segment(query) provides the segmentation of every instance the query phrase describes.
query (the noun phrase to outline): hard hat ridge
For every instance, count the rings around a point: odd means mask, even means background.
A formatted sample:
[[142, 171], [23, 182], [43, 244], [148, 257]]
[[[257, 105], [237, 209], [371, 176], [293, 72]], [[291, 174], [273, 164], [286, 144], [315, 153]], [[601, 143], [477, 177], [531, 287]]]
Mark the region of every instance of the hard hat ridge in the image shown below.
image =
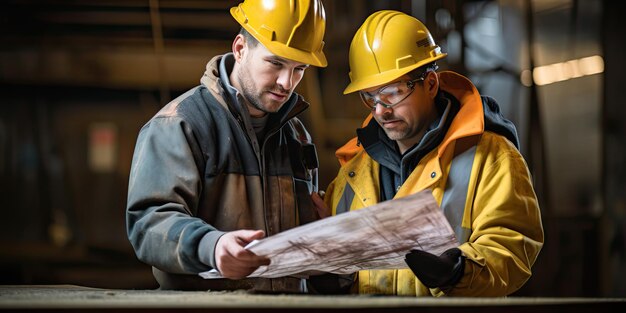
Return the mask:
[[344, 91], [345, 94], [384, 84], [400, 77], [415, 69], [445, 57], [447, 55], [441, 52], [440, 47], [436, 45], [429, 31], [419, 20], [402, 12], [390, 10], [377, 11], [369, 16], [363, 24], [357, 31], [351, 43], [349, 55], [350, 71], [349, 75], [351, 82]]
[[324, 44], [323, 39], [325, 31], [325, 12], [321, 0], [245, 0], [237, 6], [231, 8], [230, 12], [237, 22], [269, 50], [276, 55], [299, 62], [316, 66], [324, 67], [328, 64], [323, 51]]

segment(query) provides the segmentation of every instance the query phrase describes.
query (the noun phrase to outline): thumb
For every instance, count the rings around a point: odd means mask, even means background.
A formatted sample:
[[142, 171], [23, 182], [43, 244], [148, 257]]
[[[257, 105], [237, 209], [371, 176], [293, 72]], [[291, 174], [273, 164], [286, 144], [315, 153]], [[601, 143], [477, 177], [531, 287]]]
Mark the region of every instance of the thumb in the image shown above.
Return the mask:
[[260, 230], [238, 230], [240, 231], [236, 231], [236, 237], [240, 240], [246, 243], [248, 243], [254, 240], [261, 239], [265, 237], [265, 235], [264, 231]]

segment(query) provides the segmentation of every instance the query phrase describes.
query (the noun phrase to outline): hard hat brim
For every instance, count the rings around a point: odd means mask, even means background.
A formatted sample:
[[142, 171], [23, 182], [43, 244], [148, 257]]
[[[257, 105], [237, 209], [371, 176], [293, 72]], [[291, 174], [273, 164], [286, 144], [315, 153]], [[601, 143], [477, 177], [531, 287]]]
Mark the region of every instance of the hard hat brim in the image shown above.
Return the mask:
[[411, 66], [405, 67], [399, 69], [386, 71], [372, 76], [368, 76], [364, 79], [352, 81], [345, 89], [343, 92], [344, 95], [352, 93], [358, 91], [382, 85], [390, 82], [420, 67], [436, 61], [443, 58], [447, 56], [447, 53], [442, 53], [432, 58], [415, 64]]
[[322, 50], [313, 52], [297, 49], [286, 45], [280, 42], [269, 40], [260, 34], [246, 22], [246, 18], [237, 10], [237, 7], [234, 7], [229, 10], [233, 17], [239, 24], [272, 53], [278, 56], [298, 62], [318, 67], [327, 67], [327, 60]]

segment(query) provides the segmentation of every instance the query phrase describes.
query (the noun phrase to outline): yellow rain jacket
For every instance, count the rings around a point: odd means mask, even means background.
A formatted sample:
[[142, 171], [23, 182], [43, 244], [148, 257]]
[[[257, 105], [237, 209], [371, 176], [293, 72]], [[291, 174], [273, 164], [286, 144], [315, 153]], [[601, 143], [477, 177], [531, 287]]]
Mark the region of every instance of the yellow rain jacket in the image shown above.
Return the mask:
[[[503, 136], [486, 130], [482, 99], [474, 86], [467, 78], [452, 72], [441, 72], [440, 76], [440, 88], [458, 100], [460, 107], [441, 143], [423, 157], [398, 190], [394, 198], [398, 198], [430, 188], [434, 197], [441, 207], [456, 212], [458, 219], [447, 217], [455, 231], [460, 242], [459, 248], [466, 258], [464, 275], [454, 287], [448, 290], [429, 289], [418, 280], [410, 269], [360, 271], [356, 277], [359, 293], [416, 296], [506, 296], [518, 290], [531, 277], [531, 268], [543, 244], [544, 238], [539, 207], [526, 163], [516, 147]], [[327, 189], [325, 201], [335, 215], [339, 211], [356, 210], [378, 203], [380, 193], [379, 164], [372, 159], [355, 138], [336, 152], [342, 166], [337, 176]], [[464, 168], [468, 174], [465, 184], [455, 183], [453, 187], [449, 175], [454, 162], [465, 152], [471, 153], [472, 157]], [[463, 194], [460, 201], [453, 202], [446, 194]], [[370, 114], [364, 125], [372, 118]]]

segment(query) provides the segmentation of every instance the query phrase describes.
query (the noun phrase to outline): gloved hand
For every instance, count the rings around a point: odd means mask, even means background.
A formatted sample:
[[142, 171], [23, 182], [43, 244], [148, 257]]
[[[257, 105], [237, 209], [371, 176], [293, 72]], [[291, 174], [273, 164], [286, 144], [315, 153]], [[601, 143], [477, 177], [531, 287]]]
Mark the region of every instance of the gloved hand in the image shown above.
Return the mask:
[[446, 251], [439, 256], [420, 250], [413, 250], [405, 256], [405, 261], [419, 280], [426, 286], [430, 288], [440, 288], [444, 289], [452, 287], [457, 284], [463, 275], [464, 272], [465, 258], [459, 248], [453, 248]]

